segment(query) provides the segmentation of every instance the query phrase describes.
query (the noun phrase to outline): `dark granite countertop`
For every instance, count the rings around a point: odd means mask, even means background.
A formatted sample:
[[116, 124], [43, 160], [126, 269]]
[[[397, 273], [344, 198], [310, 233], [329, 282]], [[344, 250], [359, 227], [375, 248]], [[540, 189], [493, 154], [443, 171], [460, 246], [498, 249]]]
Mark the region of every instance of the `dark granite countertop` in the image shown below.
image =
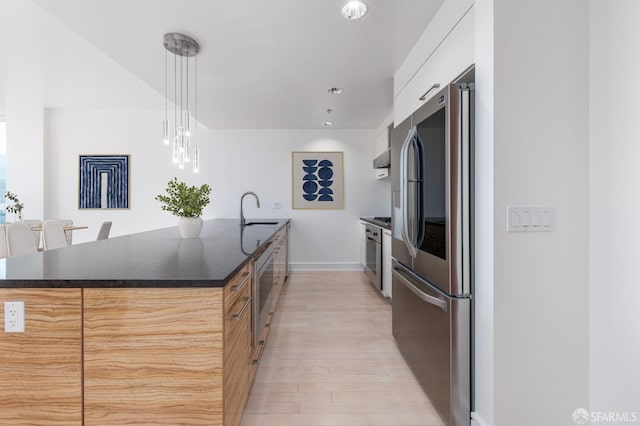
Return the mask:
[[181, 239], [177, 226], [76, 245], [65, 248], [0, 260], [0, 288], [84, 288], [107, 287], [223, 287], [278, 231], [288, 223], [290, 219], [260, 219], [255, 222], [277, 222], [277, 225], [260, 225], [241, 228], [238, 219], [215, 219], [205, 221], [201, 236], [197, 239]]
[[380, 221], [374, 218], [371, 218], [361, 217], [360, 220], [371, 223], [372, 224], [384, 229], [391, 230], [391, 223], [388, 223]]

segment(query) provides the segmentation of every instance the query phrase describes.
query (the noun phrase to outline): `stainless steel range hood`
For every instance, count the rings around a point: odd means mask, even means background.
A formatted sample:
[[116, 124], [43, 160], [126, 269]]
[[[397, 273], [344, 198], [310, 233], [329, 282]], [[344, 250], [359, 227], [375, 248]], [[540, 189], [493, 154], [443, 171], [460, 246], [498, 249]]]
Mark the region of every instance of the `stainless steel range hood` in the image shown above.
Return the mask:
[[373, 160], [373, 168], [376, 169], [386, 169], [390, 168], [391, 164], [390, 163], [390, 155], [391, 151], [392, 150], [388, 149], [385, 151]]

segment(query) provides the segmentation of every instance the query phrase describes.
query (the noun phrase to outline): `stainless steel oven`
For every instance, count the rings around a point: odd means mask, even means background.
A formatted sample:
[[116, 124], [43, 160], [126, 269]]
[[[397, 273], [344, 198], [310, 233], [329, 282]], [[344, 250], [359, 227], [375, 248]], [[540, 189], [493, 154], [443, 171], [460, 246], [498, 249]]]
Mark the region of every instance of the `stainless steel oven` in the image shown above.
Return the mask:
[[274, 252], [273, 241], [270, 241], [256, 260], [254, 266], [255, 275], [254, 276], [253, 301], [253, 335], [254, 347], [258, 344], [260, 333], [264, 326], [268, 318], [273, 299], [274, 269], [274, 261], [273, 254]]
[[373, 286], [380, 291], [382, 290], [382, 251], [381, 247], [382, 235], [382, 230], [380, 227], [370, 224], [366, 224], [365, 227], [366, 245], [365, 264], [365, 272], [369, 278]]

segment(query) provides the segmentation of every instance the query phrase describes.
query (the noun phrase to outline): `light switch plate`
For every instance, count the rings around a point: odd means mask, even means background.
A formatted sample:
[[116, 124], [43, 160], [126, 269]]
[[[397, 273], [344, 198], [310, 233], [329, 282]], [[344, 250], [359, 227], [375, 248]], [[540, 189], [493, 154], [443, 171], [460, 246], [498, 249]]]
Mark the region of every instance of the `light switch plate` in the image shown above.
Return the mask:
[[554, 229], [554, 207], [532, 206], [507, 206], [507, 232], [552, 232]]

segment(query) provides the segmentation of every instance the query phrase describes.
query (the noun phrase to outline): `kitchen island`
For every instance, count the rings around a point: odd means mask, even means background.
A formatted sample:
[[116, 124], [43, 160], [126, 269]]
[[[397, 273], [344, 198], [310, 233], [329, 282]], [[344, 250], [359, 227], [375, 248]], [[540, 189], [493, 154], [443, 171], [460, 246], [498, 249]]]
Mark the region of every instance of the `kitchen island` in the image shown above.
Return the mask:
[[[275, 219], [271, 225], [259, 224], [242, 228], [237, 219], [206, 220], [200, 239], [181, 239], [176, 227], [146, 232], [1, 260], [0, 301], [24, 301], [24, 333], [0, 333], [0, 408], [2, 420], [8, 424], [88, 425], [97, 424], [200, 424], [233, 426], [239, 423], [252, 381], [259, 350], [254, 343], [252, 326], [253, 260], [269, 246], [281, 245], [279, 252], [286, 253], [288, 219]], [[274, 286], [282, 285], [286, 276], [286, 267], [274, 276]], [[278, 263], [288, 261], [280, 255]]]

